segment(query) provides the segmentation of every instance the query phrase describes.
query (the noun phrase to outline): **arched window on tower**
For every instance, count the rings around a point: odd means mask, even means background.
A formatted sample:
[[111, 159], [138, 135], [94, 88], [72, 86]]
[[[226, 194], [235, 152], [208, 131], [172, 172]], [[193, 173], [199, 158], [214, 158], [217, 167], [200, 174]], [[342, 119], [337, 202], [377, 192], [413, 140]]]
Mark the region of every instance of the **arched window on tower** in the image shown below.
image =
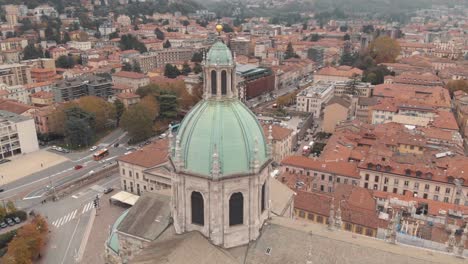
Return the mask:
[[204, 224], [204, 202], [202, 194], [198, 192], [193, 191], [191, 195], [191, 202], [192, 224], [200, 225], [203, 226]]
[[227, 74], [226, 70], [223, 70], [221, 73], [221, 89], [222, 95], [226, 95], [227, 93]]
[[239, 225], [243, 224], [243, 197], [242, 193], [238, 192], [231, 195], [229, 202], [229, 224], [230, 226]]
[[263, 212], [264, 211], [266, 206], [265, 201], [266, 203], [265, 198], [265, 194], [266, 196], [265, 190], [266, 186], [266, 182], [262, 185], [261, 194], [261, 212]]
[[212, 70], [211, 73], [211, 91], [212, 95], [216, 95], [217, 93], [217, 72], [214, 70]]

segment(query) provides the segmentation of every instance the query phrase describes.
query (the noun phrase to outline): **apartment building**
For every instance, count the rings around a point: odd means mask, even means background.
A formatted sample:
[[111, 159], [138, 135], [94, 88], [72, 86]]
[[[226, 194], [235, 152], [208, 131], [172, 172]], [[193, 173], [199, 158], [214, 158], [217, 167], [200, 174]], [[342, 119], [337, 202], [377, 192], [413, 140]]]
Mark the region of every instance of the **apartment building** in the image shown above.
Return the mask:
[[250, 53], [250, 40], [246, 38], [242, 37], [236, 37], [238, 38], [231, 39], [230, 42], [230, 47], [233, 53], [237, 55], [241, 55], [248, 56]]
[[111, 81], [107, 79], [93, 75], [83, 75], [75, 78], [67, 79], [58, 82], [53, 88], [54, 98], [55, 102], [61, 102], [70, 101], [85, 96], [95, 96], [100, 97], [106, 100], [110, 98], [113, 94], [112, 85]]
[[279, 164], [285, 157], [292, 154], [293, 143], [293, 139], [294, 135], [293, 130], [276, 125], [262, 125], [264, 134], [268, 139], [271, 134], [272, 146], [272, 158], [275, 162]]
[[302, 156], [288, 156], [281, 161], [281, 173], [278, 179], [281, 182], [285, 183], [292, 188], [307, 191], [333, 192], [336, 184], [346, 184], [356, 186], [360, 184], [360, 175], [358, 170], [357, 163], [352, 163], [345, 161], [327, 160], [327, 161], [309, 158]]
[[150, 78], [144, 74], [133, 72], [121, 71], [112, 75], [112, 81], [114, 86], [120, 86], [127, 87], [132, 91], [130, 92], [134, 92], [140, 87], [147, 86], [150, 82]]
[[296, 96], [297, 100], [297, 106], [296, 104], [297, 111], [306, 112], [312, 113], [315, 117], [320, 117], [322, 113], [322, 110], [325, 104], [333, 97], [335, 86], [331, 83], [316, 83], [302, 91]]
[[345, 82], [349, 81], [354, 78], [360, 79], [362, 77], [363, 71], [357, 68], [355, 68], [348, 66], [340, 66], [335, 68], [335, 67], [328, 66], [321, 69], [314, 74], [314, 82], [323, 82], [321, 81], [330, 82]]
[[346, 81], [342, 81], [338, 82], [334, 82], [335, 88], [334, 92], [335, 96], [342, 96], [346, 95], [362, 97], [371, 97], [374, 87], [375, 86], [370, 83], [362, 82], [356, 82], [350, 81], [344, 82]]
[[159, 140], [129, 154], [118, 157], [120, 180], [122, 190], [139, 195], [140, 195], [144, 192], [148, 192], [170, 188], [171, 184], [171, 180], [168, 161], [167, 155], [168, 147], [168, 140]]
[[28, 84], [32, 82], [30, 68], [29, 66], [22, 64], [14, 63], [16, 64], [4, 64], [0, 65], [0, 83], [2, 83], [6, 84], [10, 86], [19, 85], [23, 85]]
[[164, 67], [167, 64], [173, 64], [178, 63], [182, 64], [183, 62], [190, 61], [193, 55], [196, 50], [192, 49], [184, 48], [171, 48], [167, 49], [155, 50], [138, 56], [134, 58], [135, 62], [139, 65], [142, 72], [148, 72], [156, 68]]
[[19, 115], [8, 111], [0, 110], [0, 156], [2, 159], [21, 154], [33, 152], [39, 149], [34, 120], [31, 118]]

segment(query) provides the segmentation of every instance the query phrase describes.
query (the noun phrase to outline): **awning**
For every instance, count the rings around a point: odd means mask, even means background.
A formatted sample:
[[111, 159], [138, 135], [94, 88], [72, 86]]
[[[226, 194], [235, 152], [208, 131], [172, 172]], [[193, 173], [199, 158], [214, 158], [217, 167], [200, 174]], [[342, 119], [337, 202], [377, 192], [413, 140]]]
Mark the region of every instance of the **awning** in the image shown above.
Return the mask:
[[116, 201], [127, 204], [133, 206], [139, 198], [140, 197], [129, 192], [121, 191], [111, 197], [111, 200]]

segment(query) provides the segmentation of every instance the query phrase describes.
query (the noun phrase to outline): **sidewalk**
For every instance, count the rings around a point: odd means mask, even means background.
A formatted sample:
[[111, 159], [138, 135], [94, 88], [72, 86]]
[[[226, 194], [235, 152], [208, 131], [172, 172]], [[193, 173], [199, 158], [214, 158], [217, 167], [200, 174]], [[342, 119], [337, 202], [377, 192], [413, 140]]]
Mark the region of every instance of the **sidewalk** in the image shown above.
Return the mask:
[[87, 243], [81, 262], [82, 263], [104, 264], [104, 258], [105, 242], [109, 235], [109, 230], [116, 220], [126, 209], [122, 207], [115, 205], [110, 205], [108, 201], [111, 196], [119, 191], [117, 188], [115, 191], [109, 194], [104, 195], [101, 200], [101, 207], [97, 214], [92, 228], [90, 234], [91, 234]]
[[36, 172], [43, 170], [61, 163], [67, 161], [68, 159], [62, 155], [58, 155], [43, 149], [31, 153], [19, 155], [14, 157], [8, 158], [12, 161], [6, 163], [0, 164], [0, 175], [3, 176], [3, 182], [0, 178], [0, 184], [6, 184], [17, 180]]

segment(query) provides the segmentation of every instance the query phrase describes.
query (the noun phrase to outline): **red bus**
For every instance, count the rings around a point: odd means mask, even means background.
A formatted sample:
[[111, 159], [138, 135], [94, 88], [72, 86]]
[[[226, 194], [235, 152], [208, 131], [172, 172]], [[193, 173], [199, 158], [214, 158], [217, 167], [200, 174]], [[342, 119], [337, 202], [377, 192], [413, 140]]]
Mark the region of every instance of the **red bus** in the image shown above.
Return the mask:
[[98, 151], [93, 154], [93, 157], [95, 161], [101, 160], [103, 158], [109, 155], [109, 153], [108, 149], [102, 149]]

